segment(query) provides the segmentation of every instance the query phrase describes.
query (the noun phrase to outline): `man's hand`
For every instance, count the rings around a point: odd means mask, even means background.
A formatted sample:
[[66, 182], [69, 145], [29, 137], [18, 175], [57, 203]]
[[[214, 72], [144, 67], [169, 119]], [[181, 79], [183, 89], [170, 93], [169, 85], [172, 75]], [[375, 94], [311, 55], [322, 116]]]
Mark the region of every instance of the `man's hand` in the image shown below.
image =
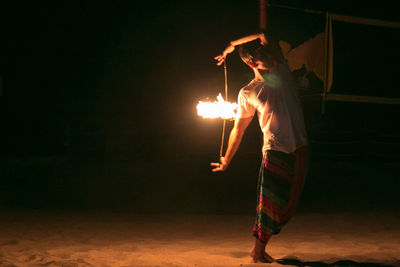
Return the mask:
[[213, 172], [224, 171], [226, 170], [229, 164], [226, 161], [224, 157], [220, 157], [220, 163], [210, 163], [211, 167], [212, 166], [216, 168], [212, 169]]
[[236, 48], [232, 45], [229, 45], [223, 52], [222, 54], [215, 57], [214, 59], [218, 61], [217, 64], [218, 66], [222, 64], [225, 60], [227, 55], [228, 54], [234, 51], [235, 49]]

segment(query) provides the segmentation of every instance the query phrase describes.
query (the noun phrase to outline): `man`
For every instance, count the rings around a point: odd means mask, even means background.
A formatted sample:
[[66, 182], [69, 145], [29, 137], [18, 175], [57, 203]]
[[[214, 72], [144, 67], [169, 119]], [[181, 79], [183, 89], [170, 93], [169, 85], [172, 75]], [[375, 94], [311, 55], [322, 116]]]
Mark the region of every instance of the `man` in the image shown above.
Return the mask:
[[308, 159], [308, 143], [301, 106], [297, 93], [297, 88], [291, 73], [279, 50], [273, 46], [267, 41], [263, 33], [245, 37], [231, 42], [221, 55], [215, 57], [218, 65], [222, 64], [228, 54], [234, 51], [236, 46], [239, 46], [239, 53], [242, 59], [254, 72], [254, 79], [246, 86], [240, 90], [238, 98], [239, 111], [234, 126], [230, 134], [226, 154], [220, 158], [220, 163], [211, 163], [214, 172], [226, 170], [237, 150], [241, 142], [244, 133], [257, 111], [260, 128], [263, 134], [263, 163], [261, 167], [258, 185], [258, 197], [256, 221], [252, 231], [255, 238], [255, 245], [250, 254], [254, 262], [273, 262], [274, 260], [265, 250], [267, 244], [272, 235], [279, 233], [282, 227], [291, 217], [298, 201], [304, 182]]

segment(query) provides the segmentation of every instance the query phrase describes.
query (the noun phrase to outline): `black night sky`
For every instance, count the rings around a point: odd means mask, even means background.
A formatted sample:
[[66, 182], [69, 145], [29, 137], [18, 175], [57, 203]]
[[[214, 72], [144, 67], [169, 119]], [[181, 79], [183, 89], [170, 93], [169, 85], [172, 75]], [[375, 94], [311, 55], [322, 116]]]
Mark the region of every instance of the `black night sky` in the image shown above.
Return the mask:
[[[222, 122], [202, 119], [196, 115], [195, 103], [208, 97], [213, 98], [224, 89], [223, 69], [216, 66], [213, 57], [220, 53], [231, 40], [258, 31], [258, 1], [83, 1], [17, 2], [1, 6], [0, 114], [1, 118], [0, 151], [0, 207], [14, 209], [22, 208], [45, 209], [99, 209], [145, 213], [253, 213], [260, 154], [261, 137], [255, 119], [246, 133], [242, 144], [229, 169], [223, 174], [212, 174], [208, 162], [218, 160]], [[301, 97], [311, 144], [311, 161], [308, 181], [299, 207], [299, 211], [350, 210], [400, 210], [398, 196], [400, 148], [399, 106], [344, 102], [328, 102], [325, 115], [321, 114], [320, 82], [316, 81], [312, 92], [304, 92]], [[335, 22], [335, 58], [333, 91], [339, 93], [396, 98], [400, 97], [398, 82], [398, 29], [383, 29]], [[323, 30], [326, 17], [271, 5], [285, 5], [349, 15], [396, 21], [399, 17], [394, 7], [381, 1], [375, 6], [345, 1], [272, 1], [267, 14], [268, 32], [274, 37], [288, 41], [295, 47]], [[240, 88], [248, 82], [251, 73], [235, 53], [228, 59], [229, 99], [235, 99]]]

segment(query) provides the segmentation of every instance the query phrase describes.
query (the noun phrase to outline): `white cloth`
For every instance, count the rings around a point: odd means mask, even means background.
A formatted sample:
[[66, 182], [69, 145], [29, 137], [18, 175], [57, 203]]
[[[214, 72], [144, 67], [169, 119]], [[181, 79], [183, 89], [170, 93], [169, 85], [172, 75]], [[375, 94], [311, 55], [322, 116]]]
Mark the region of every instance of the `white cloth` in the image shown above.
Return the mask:
[[246, 86], [241, 89], [238, 96], [238, 103], [239, 107], [238, 114], [238, 118], [246, 118], [254, 116], [256, 109], [257, 111], [260, 127], [263, 133], [263, 144], [262, 151], [264, 155], [267, 150], [276, 150], [288, 153], [292, 153], [298, 148], [307, 144], [307, 136], [305, 128], [303, 114], [298, 95], [297, 88], [287, 64], [280, 64], [263, 75], [264, 80], [253, 80]]

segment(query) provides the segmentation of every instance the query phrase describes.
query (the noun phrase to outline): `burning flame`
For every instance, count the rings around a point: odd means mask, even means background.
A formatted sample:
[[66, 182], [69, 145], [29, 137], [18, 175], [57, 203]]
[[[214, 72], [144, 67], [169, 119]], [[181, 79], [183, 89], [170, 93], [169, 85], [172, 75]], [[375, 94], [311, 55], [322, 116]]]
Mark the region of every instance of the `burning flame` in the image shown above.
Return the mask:
[[237, 115], [237, 112], [238, 106], [236, 103], [232, 103], [225, 101], [224, 100], [220, 93], [217, 97], [218, 101], [212, 102], [207, 102], [199, 101], [198, 105], [197, 106], [197, 111], [198, 115], [203, 117], [204, 118], [209, 118], [213, 119], [217, 118], [228, 119], [235, 119]]

